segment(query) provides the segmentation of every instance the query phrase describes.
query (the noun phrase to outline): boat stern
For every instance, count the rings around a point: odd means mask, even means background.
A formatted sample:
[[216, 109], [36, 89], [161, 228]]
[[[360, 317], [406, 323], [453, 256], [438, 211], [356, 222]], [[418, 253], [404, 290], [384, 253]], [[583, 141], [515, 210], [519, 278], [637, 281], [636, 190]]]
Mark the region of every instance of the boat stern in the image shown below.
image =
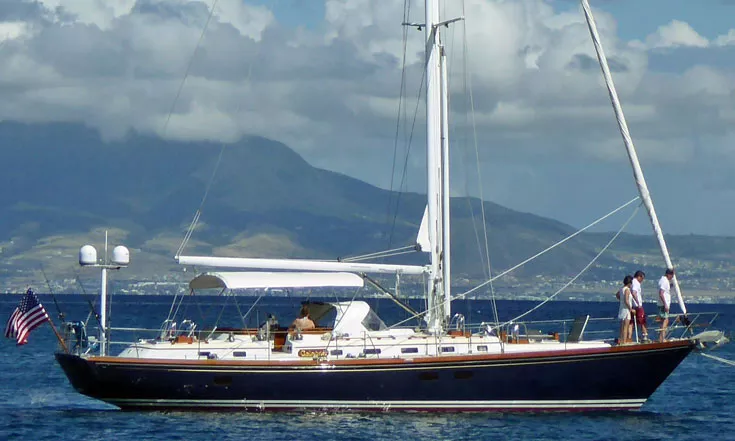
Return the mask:
[[98, 396], [98, 392], [99, 385], [97, 381], [98, 377], [95, 366], [82, 357], [77, 355], [58, 352], [54, 354], [57, 361], [66, 375], [74, 389], [80, 393], [87, 396], [94, 397]]

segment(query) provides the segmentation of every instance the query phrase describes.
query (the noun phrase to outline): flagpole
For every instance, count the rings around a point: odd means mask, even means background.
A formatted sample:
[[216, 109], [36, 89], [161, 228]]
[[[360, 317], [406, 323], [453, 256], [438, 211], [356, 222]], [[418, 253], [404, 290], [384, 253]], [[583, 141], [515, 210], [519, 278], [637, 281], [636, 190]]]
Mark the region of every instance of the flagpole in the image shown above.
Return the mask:
[[50, 316], [48, 318], [48, 322], [50, 325], [60, 344], [65, 353], [69, 353], [68, 347], [55, 326]]

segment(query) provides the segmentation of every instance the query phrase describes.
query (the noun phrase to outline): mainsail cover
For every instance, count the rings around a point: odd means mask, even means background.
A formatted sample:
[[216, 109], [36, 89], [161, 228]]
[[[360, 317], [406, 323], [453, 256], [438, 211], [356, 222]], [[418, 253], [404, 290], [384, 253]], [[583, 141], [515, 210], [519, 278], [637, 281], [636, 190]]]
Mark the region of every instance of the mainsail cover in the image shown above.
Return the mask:
[[341, 287], [361, 287], [365, 284], [363, 278], [355, 274], [334, 272], [330, 273], [302, 272], [208, 272], [199, 275], [189, 283], [190, 289], [210, 289], [214, 288], [241, 289], [269, 289], [292, 288]]

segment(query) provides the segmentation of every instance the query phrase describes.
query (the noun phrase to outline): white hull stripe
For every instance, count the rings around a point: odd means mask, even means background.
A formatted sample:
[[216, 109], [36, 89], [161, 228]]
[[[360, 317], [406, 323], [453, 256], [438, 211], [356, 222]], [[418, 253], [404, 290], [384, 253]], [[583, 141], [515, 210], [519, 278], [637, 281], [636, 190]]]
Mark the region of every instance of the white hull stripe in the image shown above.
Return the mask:
[[491, 409], [495, 410], [510, 409], [610, 409], [615, 408], [638, 409], [645, 403], [646, 399], [581, 400], [505, 401], [351, 401], [303, 400], [177, 400], [161, 399], [155, 400], [133, 399], [105, 399], [109, 403], [124, 407], [177, 408], [256, 408], [261, 410], [270, 409], [316, 408], [321, 409], [374, 409], [378, 410], [405, 409], [479, 409]]

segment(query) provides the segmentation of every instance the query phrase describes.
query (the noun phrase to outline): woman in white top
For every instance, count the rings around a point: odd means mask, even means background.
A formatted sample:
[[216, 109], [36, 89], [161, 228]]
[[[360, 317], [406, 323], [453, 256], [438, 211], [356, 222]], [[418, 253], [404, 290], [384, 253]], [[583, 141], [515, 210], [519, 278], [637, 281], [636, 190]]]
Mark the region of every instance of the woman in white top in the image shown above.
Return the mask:
[[619, 344], [624, 344], [630, 342], [629, 326], [632, 315], [632, 310], [633, 306], [631, 288], [633, 277], [629, 275], [626, 275], [623, 281], [623, 286], [618, 293], [617, 297], [619, 298], [619, 310], [617, 318], [620, 320], [620, 331], [618, 340]]

